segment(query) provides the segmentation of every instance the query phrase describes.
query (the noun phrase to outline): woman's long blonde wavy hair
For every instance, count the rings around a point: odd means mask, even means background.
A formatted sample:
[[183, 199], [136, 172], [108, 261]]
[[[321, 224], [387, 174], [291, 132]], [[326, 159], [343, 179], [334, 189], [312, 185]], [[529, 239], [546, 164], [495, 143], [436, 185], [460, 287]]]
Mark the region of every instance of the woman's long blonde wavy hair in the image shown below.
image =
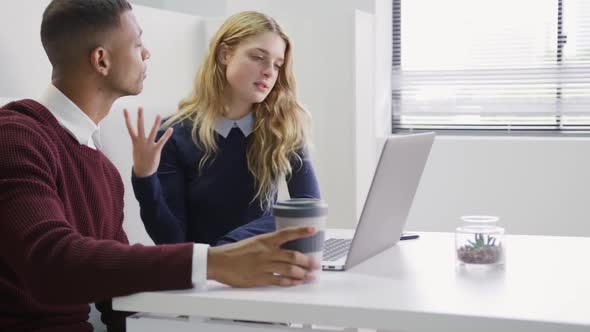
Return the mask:
[[231, 53], [243, 41], [260, 33], [271, 32], [278, 34], [286, 44], [284, 62], [280, 68], [276, 83], [264, 101], [253, 106], [254, 124], [251, 140], [247, 148], [247, 161], [249, 172], [254, 176], [256, 193], [251, 202], [259, 199], [261, 209], [269, 212], [278, 187], [278, 181], [292, 174], [292, 162], [299, 167], [302, 163], [300, 155], [306, 148], [310, 115], [297, 103], [295, 81], [292, 69], [292, 51], [289, 39], [274, 19], [258, 12], [247, 11], [236, 14], [227, 19], [212, 39], [208, 50], [196, 76], [191, 94], [179, 103], [179, 110], [163, 124], [163, 128], [188, 119], [192, 121], [192, 139], [204, 154], [198, 165], [200, 171], [214, 158], [218, 148], [215, 139], [215, 121], [225, 113], [224, 91], [227, 86], [225, 67], [219, 61], [218, 53], [222, 44], [226, 45]]

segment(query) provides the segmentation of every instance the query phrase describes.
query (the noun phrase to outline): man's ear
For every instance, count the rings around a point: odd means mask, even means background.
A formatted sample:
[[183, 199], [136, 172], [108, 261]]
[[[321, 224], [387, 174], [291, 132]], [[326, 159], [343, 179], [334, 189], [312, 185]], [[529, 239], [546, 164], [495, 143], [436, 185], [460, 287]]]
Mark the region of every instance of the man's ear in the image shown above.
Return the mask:
[[101, 76], [105, 76], [108, 74], [110, 67], [110, 59], [108, 51], [100, 46], [93, 49], [90, 54], [90, 60], [92, 68]]
[[224, 43], [222, 43], [218, 46], [217, 51], [217, 58], [219, 62], [223, 65], [227, 65], [228, 64], [231, 57], [230, 51], [228, 46]]

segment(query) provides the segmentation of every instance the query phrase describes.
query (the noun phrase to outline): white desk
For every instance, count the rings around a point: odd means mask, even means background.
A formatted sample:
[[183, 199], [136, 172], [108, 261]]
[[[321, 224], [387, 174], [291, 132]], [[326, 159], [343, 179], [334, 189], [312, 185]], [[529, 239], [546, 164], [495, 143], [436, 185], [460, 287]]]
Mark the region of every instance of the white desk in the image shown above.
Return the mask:
[[[288, 288], [232, 289], [212, 281], [206, 290], [173, 291], [142, 293], [115, 299], [113, 305], [116, 310], [134, 311], [142, 313], [179, 315], [262, 321], [274, 321], [394, 331], [523, 331], [571, 332], [576, 331], [590, 331], [590, 238], [530, 236], [507, 236], [507, 261], [504, 269], [479, 273], [456, 270], [454, 254], [454, 235], [450, 233], [421, 233], [420, 239], [404, 241], [347, 272], [322, 272], [320, 282]], [[152, 319], [152, 325], [159, 321], [179, 328], [197, 323], [199, 319], [185, 318], [143, 318], [128, 318], [128, 331], [132, 332], [131, 320]]]

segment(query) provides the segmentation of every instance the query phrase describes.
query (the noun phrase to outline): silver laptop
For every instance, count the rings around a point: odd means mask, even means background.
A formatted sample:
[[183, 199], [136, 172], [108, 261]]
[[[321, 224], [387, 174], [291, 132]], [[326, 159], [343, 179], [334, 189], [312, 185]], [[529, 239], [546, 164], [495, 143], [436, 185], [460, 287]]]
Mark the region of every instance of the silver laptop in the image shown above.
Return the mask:
[[435, 137], [435, 133], [426, 133], [400, 136], [394, 136], [388, 137], [384, 145], [356, 230], [352, 239], [343, 239], [329, 238], [325, 240], [322, 268], [326, 270], [340, 271], [348, 269], [393, 246], [400, 240], [419, 182]]

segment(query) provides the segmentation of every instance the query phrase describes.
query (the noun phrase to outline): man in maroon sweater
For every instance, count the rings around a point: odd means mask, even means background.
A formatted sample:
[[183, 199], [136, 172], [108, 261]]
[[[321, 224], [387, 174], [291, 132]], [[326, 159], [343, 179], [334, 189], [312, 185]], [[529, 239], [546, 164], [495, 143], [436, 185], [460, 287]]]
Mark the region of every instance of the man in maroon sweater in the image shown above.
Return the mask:
[[[96, 302], [109, 331], [125, 329], [123, 315], [110, 309], [110, 298], [137, 292], [189, 288], [202, 277], [238, 287], [275, 285], [286, 286], [298, 284], [313, 277], [313, 270], [320, 266], [300, 253], [279, 249], [284, 242], [311, 235], [316, 231], [311, 228], [300, 228], [259, 236], [231, 245], [205, 249], [205, 266], [194, 265], [198, 244], [191, 243], [157, 246], [129, 245], [123, 229], [123, 184], [116, 168], [100, 151], [95, 127], [107, 114], [118, 97], [141, 93], [149, 51], [141, 44], [141, 30], [126, 0], [53, 0], [44, 12], [41, 33], [42, 42], [53, 68], [52, 81], [46, 97], [38, 101], [24, 100], [9, 103], [0, 109], [0, 331], [92, 331], [88, 321], [89, 303]], [[165, 135], [160, 141], [142, 145], [144, 158], [159, 160], [160, 150], [169, 135]], [[144, 133], [141, 121], [137, 133]], [[149, 139], [154, 135], [143, 136], [138, 139]]]

